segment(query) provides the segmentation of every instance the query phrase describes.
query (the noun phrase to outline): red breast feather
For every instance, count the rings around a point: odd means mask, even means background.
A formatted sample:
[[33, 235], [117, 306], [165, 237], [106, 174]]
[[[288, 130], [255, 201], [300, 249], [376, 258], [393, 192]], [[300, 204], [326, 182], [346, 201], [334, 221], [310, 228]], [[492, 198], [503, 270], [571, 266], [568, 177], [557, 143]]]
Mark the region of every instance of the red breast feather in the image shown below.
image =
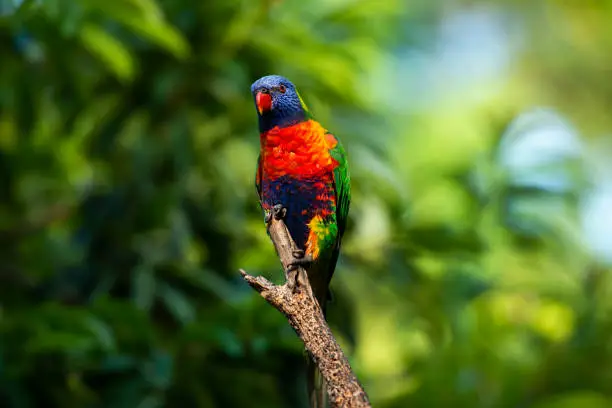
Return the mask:
[[334, 137], [327, 137], [327, 132], [319, 123], [313, 120], [309, 120], [291, 126], [282, 128], [276, 127], [260, 135], [263, 174], [271, 181], [283, 176], [290, 176], [297, 179], [313, 179], [330, 184], [333, 180], [333, 170], [338, 164], [331, 156], [328, 150], [336, 144]]

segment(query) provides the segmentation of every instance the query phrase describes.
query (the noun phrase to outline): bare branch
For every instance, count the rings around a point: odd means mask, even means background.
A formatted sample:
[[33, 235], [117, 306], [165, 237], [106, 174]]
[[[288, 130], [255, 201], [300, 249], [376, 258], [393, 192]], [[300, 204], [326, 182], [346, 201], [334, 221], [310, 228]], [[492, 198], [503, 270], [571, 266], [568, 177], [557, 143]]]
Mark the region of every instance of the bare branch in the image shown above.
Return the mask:
[[371, 408], [368, 398], [363, 388], [354, 374], [346, 357], [334, 337], [323, 315], [321, 308], [312, 293], [306, 271], [300, 267], [292, 271], [288, 271], [288, 266], [293, 258], [292, 253], [295, 245], [283, 221], [272, 218], [269, 227], [269, 232], [284, 269], [286, 281], [283, 285], [276, 285], [262, 277], [254, 277], [241, 270], [242, 277], [270, 304], [286, 316], [289, 322], [303, 342], [306, 348], [313, 358], [326, 382], [326, 386], [332, 407], [341, 408]]

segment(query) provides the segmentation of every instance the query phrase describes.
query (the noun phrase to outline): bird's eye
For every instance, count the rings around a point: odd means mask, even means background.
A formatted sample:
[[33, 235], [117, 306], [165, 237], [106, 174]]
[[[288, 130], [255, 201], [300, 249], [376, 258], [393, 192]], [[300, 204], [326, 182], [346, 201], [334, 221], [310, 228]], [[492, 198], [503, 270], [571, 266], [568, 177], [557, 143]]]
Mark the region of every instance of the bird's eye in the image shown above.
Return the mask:
[[285, 93], [286, 92], [286, 88], [285, 85], [281, 84], [278, 89], [280, 89], [278, 90], [282, 93]]

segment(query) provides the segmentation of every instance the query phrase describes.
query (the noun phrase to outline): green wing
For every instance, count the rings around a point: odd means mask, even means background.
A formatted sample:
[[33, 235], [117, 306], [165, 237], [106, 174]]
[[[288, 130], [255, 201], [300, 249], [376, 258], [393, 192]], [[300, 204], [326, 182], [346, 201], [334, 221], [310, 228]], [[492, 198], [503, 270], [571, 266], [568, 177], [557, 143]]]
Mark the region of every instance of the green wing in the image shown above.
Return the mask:
[[331, 269], [329, 276], [330, 281], [336, 265], [340, 249], [342, 239], [346, 226], [350, 204], [350, 177], [346, 152], [340, 142], [334, 135], [328, 134], [336, 140], [336, 145], [330, 151], [331, 156], [338, 162], [338, 166], [334, 169], [334, 186], [336, 197], [336, 220], [338, 227], [338, 233], [335, 246], [333, 251], [331, 262]]
[[338, 162], [338, 166], [334, 169], [334, 185], [336, 196], [336, 220], [338, 225], [339, 235], [338, 242], [343, 235], [346, 225], [350, 204], [350, 177], [346, 153], [342, 145], [338, 139], [332, 136], [337, 142], [336, 146], [330, 150], [331, 156]]

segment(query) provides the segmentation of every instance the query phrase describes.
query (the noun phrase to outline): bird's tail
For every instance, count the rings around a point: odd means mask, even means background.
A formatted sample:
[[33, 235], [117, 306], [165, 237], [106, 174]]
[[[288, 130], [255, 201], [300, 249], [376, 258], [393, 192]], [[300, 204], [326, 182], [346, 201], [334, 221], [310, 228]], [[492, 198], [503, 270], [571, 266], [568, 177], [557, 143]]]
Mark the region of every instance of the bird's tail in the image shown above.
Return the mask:
[[308, 355], [307, 368], [307, 375], [309, 399], [311, 408], [328, 408], [328, 398], [327, 391], [324, 379], [310, 355]]

